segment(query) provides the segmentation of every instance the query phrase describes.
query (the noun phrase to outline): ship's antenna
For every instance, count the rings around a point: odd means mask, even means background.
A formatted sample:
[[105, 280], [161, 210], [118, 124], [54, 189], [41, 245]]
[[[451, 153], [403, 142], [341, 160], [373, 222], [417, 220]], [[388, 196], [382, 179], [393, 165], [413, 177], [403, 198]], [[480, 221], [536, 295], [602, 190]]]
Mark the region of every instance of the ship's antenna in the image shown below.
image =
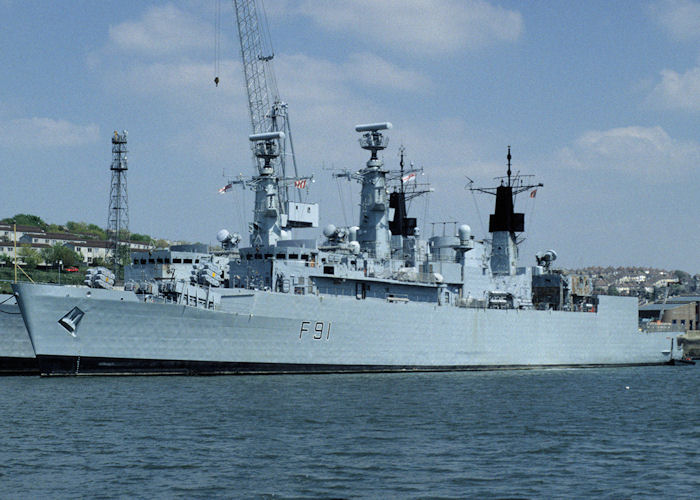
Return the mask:
[[399, 149], [400, 157], [400, 191], [403, 195], [404, 191], [404, 156], [405, 148], [402, 144]]
[[512, 158], [510, 149], [510, 145], [508, 145], [507, 161], [507, 165], [508, 169], [507, 170], [508, 182], [508, 186], [512, 185], [511, 184], [511, 158]]

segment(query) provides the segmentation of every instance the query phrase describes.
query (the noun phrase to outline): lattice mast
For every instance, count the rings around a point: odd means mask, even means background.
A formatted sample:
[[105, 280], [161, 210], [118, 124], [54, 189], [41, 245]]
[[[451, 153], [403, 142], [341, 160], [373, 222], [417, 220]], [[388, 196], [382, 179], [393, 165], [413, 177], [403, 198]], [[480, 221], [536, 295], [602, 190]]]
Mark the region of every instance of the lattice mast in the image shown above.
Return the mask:
[[[276, 245], [279, 240], [291, 239], [291, 228], [318, 227], [318, 207], [314, 204], [302, 203], [301, 191], [313, 177], [299, 177], [294, 152], [286, 104], [280, 98], [272, 65], [273, 53], [266, 30], [264, 13], [257, 6], [255, 0], [234, 0], [249, 109], [252, 131], [250, 138], [256, 174], [251, 180], [233, 180], [228, 185], [239, 184], [252, 188], [255, 192], [254, 221], [249, 227], [251, 246]], [[288, 188], [292, 185], [297, 188], [297, 201], [290, 203]], [[287, 177], [286, 168], [290, 157], [294, 171], [293, 176]]]
[[112, 162], [110, 168], [112, 175], [111, 179], [110, 198], [108, 221], [108, 234], [111, 244], [112, 271], [119, 277], [120, 256], [124, 251], [121, 246], [128, 245], [129, 231], [128, 201], [127, 190], [127, 131], [123, 130], [121, 134], [115, 131], [112, 140]]
[[[252, 134], [259, 134], [275, 132], [283, 132], [284, 136], [279, 139], [279, 154], [272, 163], [276, 178], [286, 179], [287, 158], [291, 158], [295, 178], [298, 174], [287, 110], [287, 104], [281, 100], [272, 64], [274, 55], [266, 28], [264, 13], [259, 11], [255, 0], [234, 0], [240, 44], [252, 130]], [[266, 161], [255, 154], [256, 145], [252, 144], [254, 163], [259, 173], [265, 167]], [[281, 207], [285, 207], [288, 200], [288, 187], [285, 183], [279, 193]]]

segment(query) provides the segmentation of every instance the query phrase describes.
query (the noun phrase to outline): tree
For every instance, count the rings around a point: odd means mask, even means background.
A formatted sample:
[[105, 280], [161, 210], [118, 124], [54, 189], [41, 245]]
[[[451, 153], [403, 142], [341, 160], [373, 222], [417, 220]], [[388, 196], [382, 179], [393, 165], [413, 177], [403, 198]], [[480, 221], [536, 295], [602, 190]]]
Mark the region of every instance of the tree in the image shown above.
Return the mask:
[[101, 257], [97, 257], [93, 259], [92, 266], [95, 267], [107, 267], [108, 265], [107, 261], [103, 258]]
[[0, 220], [0, 223], [7, 224], [12, 224], [28, 226], [37, 226], [45, 230], [48, 224], [39, 217], [31, 214], [17, 214], [11, 218], [7, 218]]
[[9, 256], [9, 255], [2, 253], [0, 253], [0, 265], [6, 265], [12, 262], [12, 257]]
[[23, 244], [20, 248], [18, 252], [19, 259], [23, 262], [27, 268], [32, 269], [36, 268], [41, 259], [39, 252], [28, 244]]
[[61, 244], [56, 244], [41, 251], [41, 255], [46, 263], [54, 265], [61, 261], [62, 261], [64, 266], [69, 267], [75, 266], [82, 263], [82, 258], [73, 250]]
[[147, 243], [151, 241], [151, 237], [147, 235], [143, 234], [135, 233], [131, 233], [130, 238], [131, 242], [132, 241], [146, 242]]
[[102, 240], [106, 240], [106, 230], [103, 229], [95, 224], [88, 224], [87, 229], [89, 233], [95, 235], [98, 239]]
[[688, 283], [691, 277], [692, 276], [688, 273], [684, 271], [680, 270], [674, 270], [672, 274], [678, 279], [680, 284], [684, 284]]
[[48, 224], [46, 231], [50, 233], [63, 233], [67, 232], [67, 230], [64, 226], [57, 224]]
[[84, 222], [68, 221], [66, 225], [67, 230], [71, 232], [87, 236], [98, 239], [105, 240], [107, 239], [106, 235], [106, 231], [95, 224], [89, 224]]

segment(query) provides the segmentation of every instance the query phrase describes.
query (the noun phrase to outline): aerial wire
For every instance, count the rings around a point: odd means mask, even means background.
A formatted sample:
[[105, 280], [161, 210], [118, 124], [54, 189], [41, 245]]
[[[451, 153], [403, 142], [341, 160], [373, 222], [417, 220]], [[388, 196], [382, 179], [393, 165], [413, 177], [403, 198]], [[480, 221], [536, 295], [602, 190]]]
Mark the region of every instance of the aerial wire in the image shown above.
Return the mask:
[[221, 0], [217, 0], [215, 10], [215, 56], [214, 71], [215, 75], [214, 82], [217, 88], [220, 81], [219, 77], [220, 71], [220, 63], [221, 53], [220, 49], [221, 29]]
[[348, 226], [348, 218], [346, 213], [347, 211], [347, 207], [345, 203], [344, 204], [344, 200], [340, 178], [336, 178], [336, 184], [338, 191], [339, 199], [342, 210], [342, 213], [345, 225]]
[[474, 204], [481, 229], [485, 239], [486, 233], [484, 223], [481, 215], [479, 209], [478, 203], [474, 191], [471, 191], [472, 197]]

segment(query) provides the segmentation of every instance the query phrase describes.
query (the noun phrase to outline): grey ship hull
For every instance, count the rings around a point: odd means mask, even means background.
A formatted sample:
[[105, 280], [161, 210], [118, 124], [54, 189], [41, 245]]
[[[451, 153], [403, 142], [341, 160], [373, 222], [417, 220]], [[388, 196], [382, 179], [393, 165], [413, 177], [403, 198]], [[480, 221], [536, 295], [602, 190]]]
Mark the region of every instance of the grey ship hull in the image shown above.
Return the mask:
[[[214, 311], [180, 305], [140, 302], [132, 292], [18, 283], [15, 289], [43, 375], [122, 374], [326, 373], [331, 372], [412, 371], [511, 369], [543, 367], [577, 367], [663, 364], [671, 359], [673, 340], [665, 335], [639, 333], [636, 323], [637, 312], [636, 299], [601, 296], [597, 313], [554, 311], [477, 309], [421, 303], [394, 303], [375, 299], [357, 300], [353, 297], [319, 295], [303, 296], [265, 291], [231, 290], [222, 296], [221, 310]], [[84, 313], [73, 334], [57, 322], [76, 306]]]
[[21, 315], [19, 307], [11, 295], [0, 294], [0, 375], [29, 374], [35, 374], [39, 373], [37, 363], [28, 333]]

